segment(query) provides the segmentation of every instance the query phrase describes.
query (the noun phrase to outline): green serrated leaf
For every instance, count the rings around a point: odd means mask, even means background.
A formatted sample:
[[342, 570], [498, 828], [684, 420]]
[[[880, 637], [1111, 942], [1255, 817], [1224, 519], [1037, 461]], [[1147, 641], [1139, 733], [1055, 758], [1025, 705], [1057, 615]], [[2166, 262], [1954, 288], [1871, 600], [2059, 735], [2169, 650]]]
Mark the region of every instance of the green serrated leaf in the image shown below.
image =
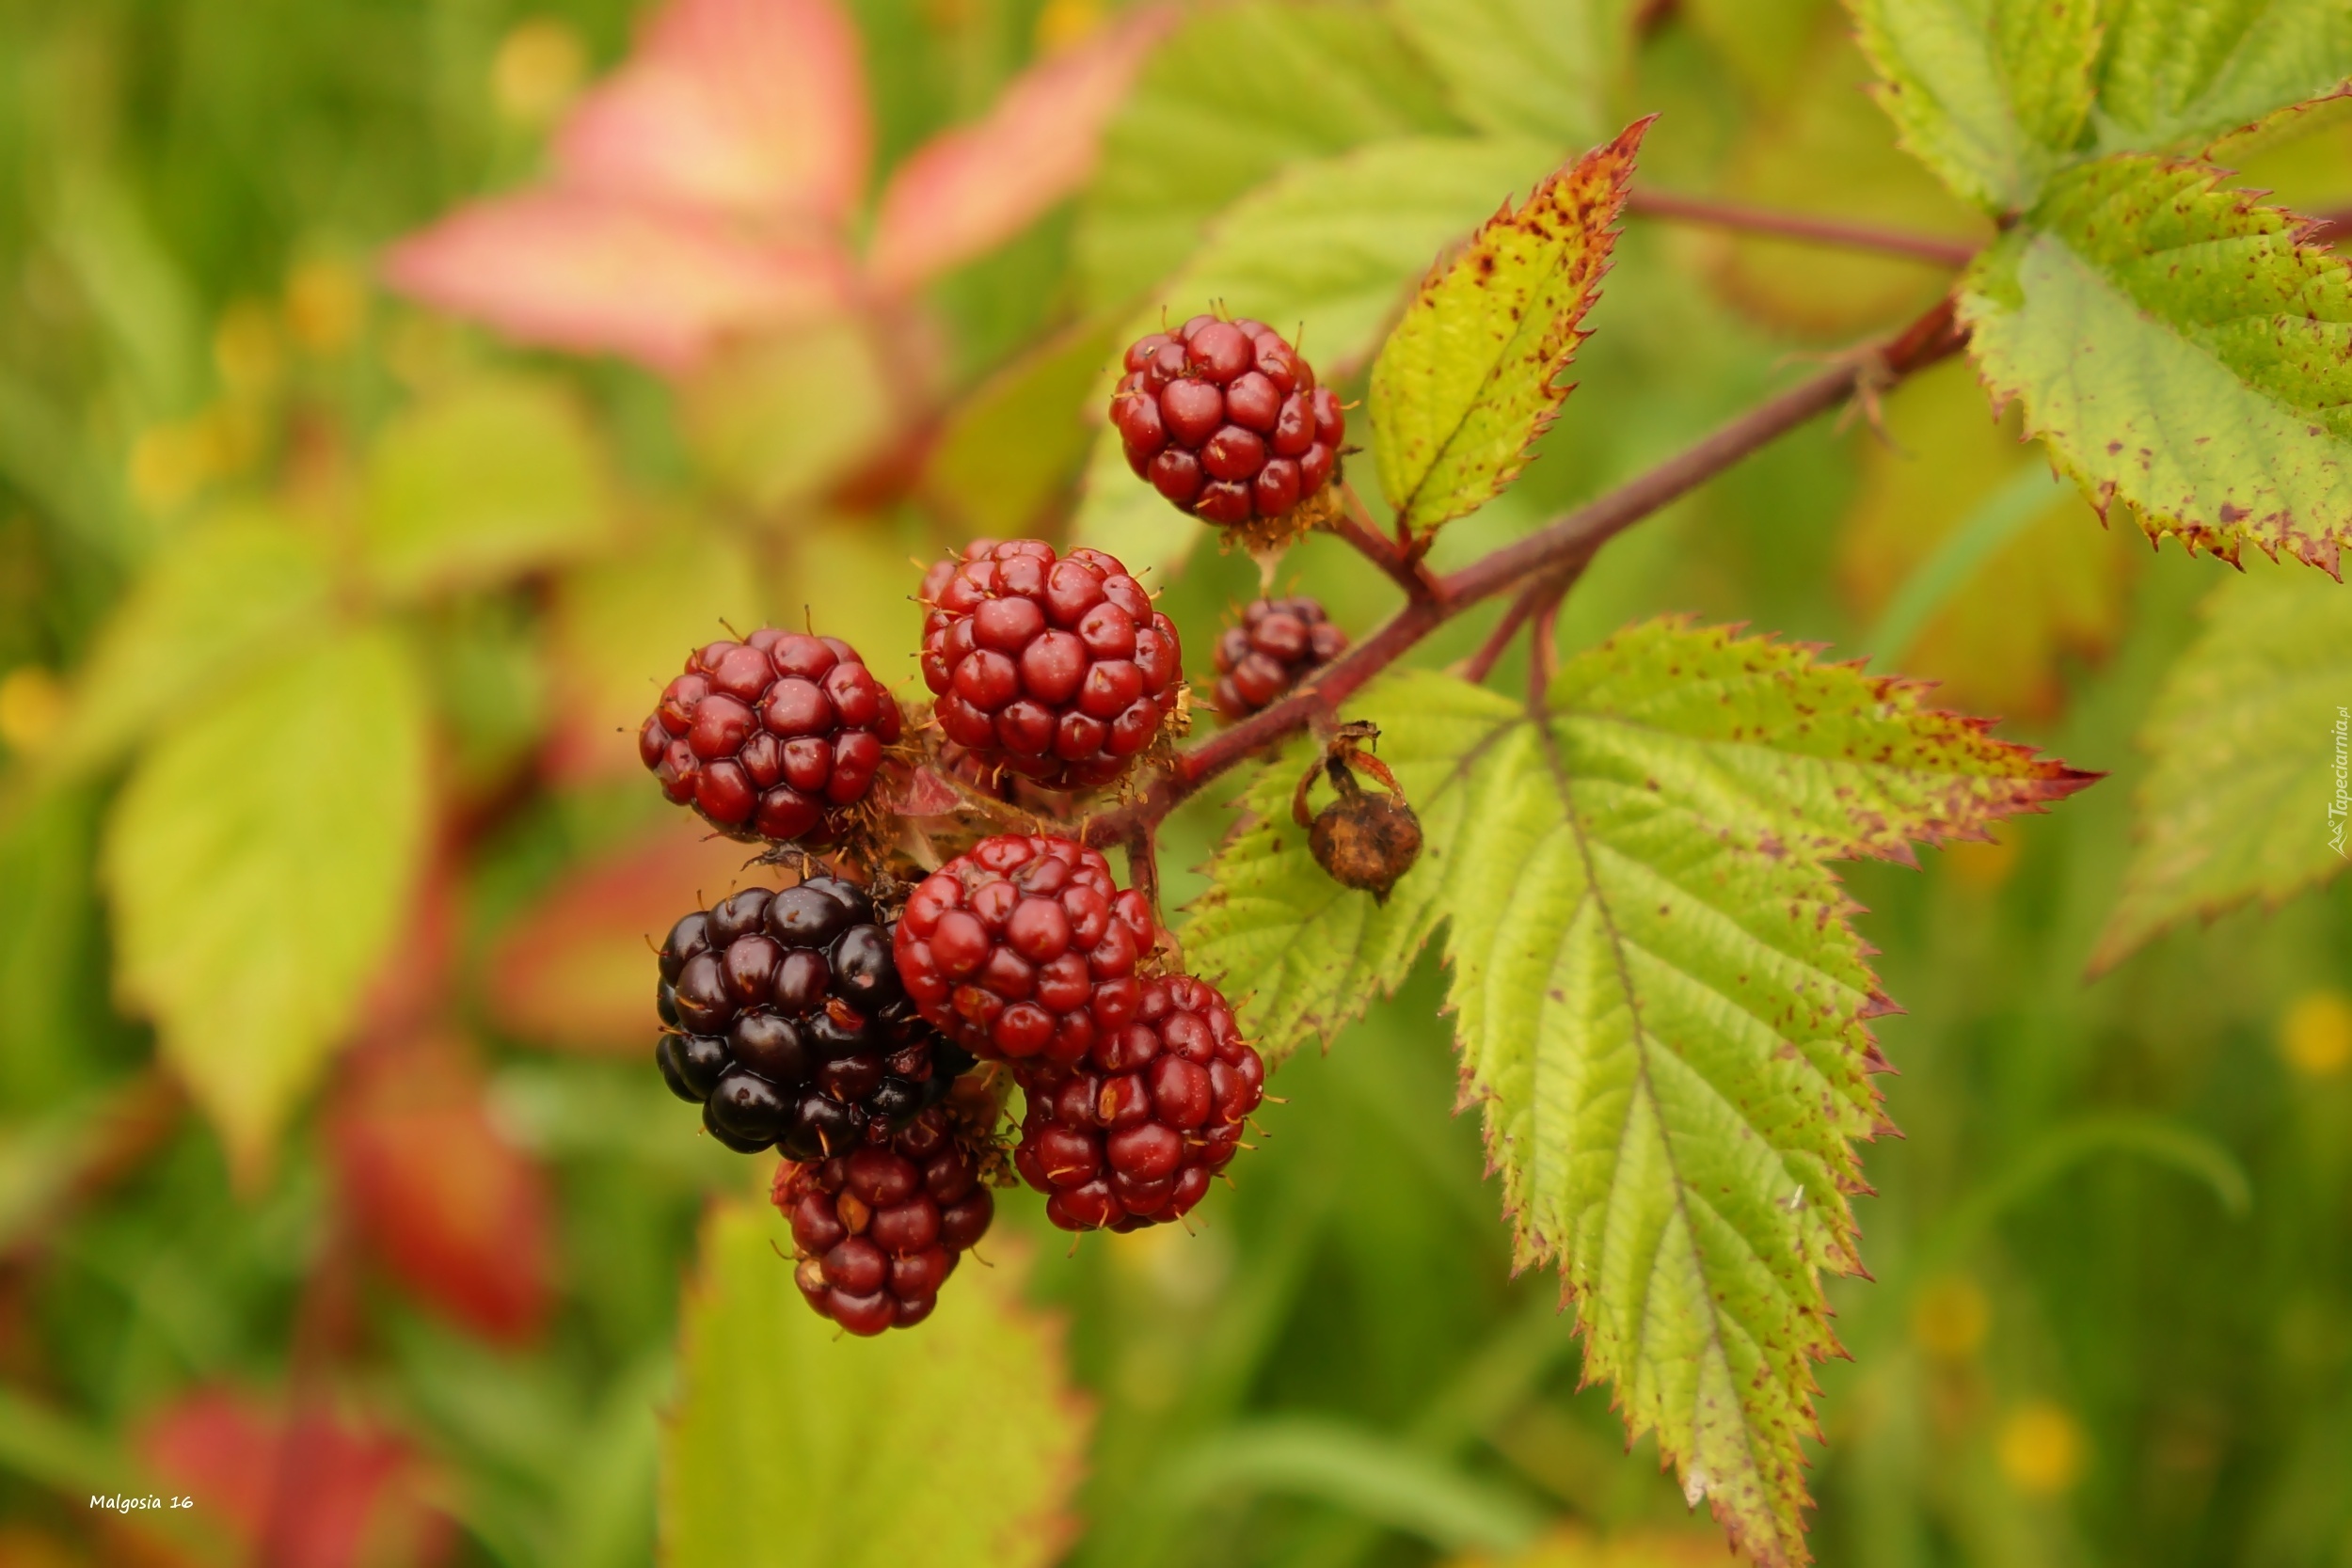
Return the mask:
[[211, 516], [195, 525], [156, 559], [115, 609], [77, 679], [70, 726], [41, 760], [68, 774], [108, 764], [160, 721], [317, 625], [331, 605], [333, 579], [326, 541], [294, 518], [265, 508], [243, 508]]
[[1049, 505], [1062, 496], [1092, 441], [1085, 415], [1104, 366], [1115, 359], [1114, 318], [1100, 316], [1073, 325], [1007, 365], [972, 392], [950, 413], [925, 460], [920, 485], [933, 505], [975, 536], [1017, 536], [1037, 531]]
[[1195, 905], [1184, 932], [1184, 952], [1197, 972], [1219, 977], [1263, 1054], [1277, 1062], [1306, 1043], [1328, 1040], [1402, 982], [1440, 918], [1447, 869], [1465, 798], [1454, 784], [1481, 741], [1522, 715], [1518, 704], [1484, 689], [1436, 675], [1409, 674], [1382, 679], [1352, 705], [1359, 715], [1375, 717], [1382, 730], [1377, 753], [1392, 769], [1422, 821], [1425, 847], [1420, 861], [1393, 888], [1385, 905], [1339, 886], [1315, 863], [1290, 815], [1293, 787], [1319, 752], [1318, 743], [1302, 739], [1264, 767], [1239, 801], [1244, 817], [1212, 862], [1210, 888]]
[[427, 708], [423, 681], [400, 641], [380, 627], [339, 633], [275, 661], [171, 730], [140, 758], [109, 817], [101, 865], [115, 920], [119, 993], [126, 1006], [155, 1020], [161, 1050], [221, 1132], [233, 1161], [247, 1177], [261, 1169], [281, 1127], [355, 1021], [362, 991], [399, 929], [428, 826]]
[[1123, 309], [1193, 254], [1210, 217], [1291, 163], [1327, 156], [1365, 142], [1459, 128], [1444, 105], [1442, 87], [1385, 17], [1363, 5], [1257, 2], [1202, 10], [1158, 48], [1106, 135], [1101, 168], [1081, 208], [1074, 245], [1087, 300], [1093, 309]]
[[966, 1263], [941, 1291], [936, 1311], [918, 1330], [855, 1340], [809, 1310], [794, 1285], [787, 1227], [771, 1211], [739, 1203], [715, 1208], [704, 1223], [700, 1275], [686, 1298], [679, 1401], [662, 1438], [660, 1558], [672, 1568], [1041, 1568], [1057, 1560], [1075, 1529], [1067, 1510], [1084, 1451], [1089, 1413], [1068, 1381], [1057, 1327], [1021, 1304], [1027, 1249], [1010, 1239], [991, 1240], [991, 1268]]
[[1612, 103], [1631, 53], [1634, 0], [1395, 0], [1391, 10], [1400, 27], [1446, 81], [1451, 103], [1466, 121], [1488, 132], [1549, 139], [1561, 147], [1587, 144], [1606, 134]]
[[1597, 294], [1640, 143], [1651, 121], [1645, 119], [1542, 182], [1516, 212], [1507, 206], [1478, 230], [1464, 251], [1433, 268], [1385, 344], [1370, 376], [1370, 414], [1383, 491], [1409, 528], [1425, 532], [1476, 509], [1501, 492], [1522, 471], [1534, 444], [1550, 425], [1570, 388], [1558, 383], [1586, 335], [1581, 324]]
[[2038, 436], [2102, 510], [2120, 498], [2154, 539], [2169, 534], [2233, 560], [2248, 542], [2273, 555], [2282, 550], [2333, 574], [2352, 521], [2352, 264], [2325, 248], [2298, 241], [2302, 220], [2219, 186], [2219, 170], [2127, 154], [2065, 172], [2028, 219], [1985, 251], [1962, 283], [1958, 309], [1994, 403], [2022, 402], [2026, 435]]
[[1876, 96], [1896, 122], [1902, 144], [1964, 198], [1997, 214], [2030, 206], [2047, 177], [2067, 160], [2082, 135], [2091, 108], [2100, 35], [2097, 0], [1850, 0], [1861, 42], [1882, 78]]
[[[1369, 356], [1405, 291], [1441, 247], [1473, 229], [1510, 192], [1527, 186], [1557, 164], [1554, 150], [1527, 139], [1416, 138], [1382, 142], [1329, 159], [1298, 165], [1237, 202], [1217, 219], [1209, 241], [1122, 336], [1130, 340], [1158, 326], [1164, 306], [1178, 319], [1216, 301], [1232, 316], [1255, 316], [1291, 336], [1326, 379], [1337, 379]], [[1128, 470], [1116, 432], [1106, 427], [1096, 438], [1073, 531], [1077, 541], [1110, 550], [1130, 565], [1174, 570], [1201, 536], [1202, 524], [1171, 507]]]
[[503, 377], [469, 383], [405, 413], [384, 430], [367, 458], [362, 522], [365, 560], [372, 579], [387, 595], [405, 599], [485, 586], [594, 553], [609, 540], [613, 523], [593, 436], [565, 395], [548, 383]]
[[2100, 150], [2187, 150], [2278, 110], [2334, 90], [2352, 76], [2352, 10], [2338, 0], [2133, 0], [2110, 7], [2099, 78], [2096, 129]]
[[2137, 797], [2137, 841], [2119, 900], [2090, 962], [2093, 974], [2109, 969], [2159, 931], [2193, 915], [2207, 919], [2257, 897], [2270, 908], [2341, 873], [2345, 865], [2347, 706], [2352, 701], [2352, 589], [2308, 573], [2258, 569], [2221, 584], [2207, 602], [2205, 630], [2170, 670], [2141, 738], [2155, 762]]
[[[1655, 1429], [1692, 1501], [1706, 1495], [1737, 1544], [1761, 1563], [1804, 1562], [1801, 1436], [1813, 1430], [1811, 1362], [1836, 1350], [1817, 1275], [1859, 1267], [1847, 1196], [1861, 1185], [1852, 1142], [1881, 1130], [1867, 1019], [1885, 1008], [1830, 860], [1866, 855], [1909, 860], [1913, 842], [1978, 835], [1998, 816], [2040, 808], [2090, 778], [1985, 735], [1983, 723], [1923, 707], [1919, 687], [1819, 661], [1812, 651], [1669, 618], [1635, 627], [1569, 661], [1536, 713], [1444, 674], [1411, 673], [1369, 687], [1348, 711], [1373, 721], [1425, 829], [1424, 857], [1379, 912], [1318, 878], [1300, 833], [1248, 825], [1220, 852], [1186, 951], [1243, 1003], [1244, 1022], [1279, 1042], [1342, 1022], [1375, 985], [1393, 982], [1430, 927], [1444, 917], [1467, 1101], [1480, 1101], [1520, 1263], [1556, 1262], [1580, 1307], [1590, 1374], [1614, 1380], [1633, 1434]], [[1312, 964], [1346, 965], [1353, 992], [1317, 1010], [1291, 978]], [[1288, 789], [1288, 757], [1252, 787], [1261, 817]]]

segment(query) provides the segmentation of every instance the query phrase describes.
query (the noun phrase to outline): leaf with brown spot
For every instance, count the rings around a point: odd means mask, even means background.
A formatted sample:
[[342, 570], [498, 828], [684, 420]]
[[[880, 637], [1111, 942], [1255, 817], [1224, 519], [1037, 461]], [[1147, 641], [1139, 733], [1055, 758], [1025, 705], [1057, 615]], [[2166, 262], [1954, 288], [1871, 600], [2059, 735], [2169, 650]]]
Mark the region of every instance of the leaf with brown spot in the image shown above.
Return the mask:
[[1380, 483], [1401, 518], [1416, 531], [1428, 531], [1491, 500], [1522, 471], [1534, 442], [1548, 429], [1570, 388], [1557, 383], [1587, 334], [1581, 325], [1607, 268], [1625, 190], [1650, 119], [1644, 119], [1608, 144], [1549, 176], [1517, 211], [1506, 206], [1475, 233], [1462, 252], [1433, 268], [1381, 351], [1370, 379], [1370, 409]]
[[2334, 575], [2352, 523], [2352, 262], [2307, 240], [2308, 221], [2223, 187], [2217, 168], [2129, 154], [2098, 161], [2055, 176], [2039, 206], [1979, 257], [1961, 286], [1958, 304], [1979, 370], [1997, 404], [2021, 402], [2027, 434], [2044, 438], [2055, 461], [2102, 507], [2123, 500], [2153, 539], [2169, 535], [2234, 561], [2249, 543], [2273, 557], [2283, 552]]
[[1436, 673], [1398, 675], [1367, 688], [1346, 713], [1380, 722], [1383, 752], [1423, 823], [1424, 855], [1380, 907], [1330, 882], [1279, 822], [1310, 746], [1268, 765], [1247, 800], [1256, 818], [1221, 847], [1184, 946], [1194, 965], [1238, 1001], [1244, 1024], [1276, 1051], [1337, 1028], [1401, 976], [1442, 921], [1463, 1069], [1462, 1103], [1479, 1103], [1519, 1264], [1558, 1264], [1584, 1328], [1588, 1374], [1615, 1383], [1632, 1436], [1655, 1431], [1689, 1497], [1708, 1497], [1733, 1542], [1761, 1564], [1804, 1562], [1802, 1437], [1814, 1433], [1812, 1363], [1836, 1351], [1818, 1275], [1860, 1269], [1850, 1196], [1866, 1191], [1853, 1144], [1886, 1128], [1869, 1075], [1883, 1069], [1866, 1021], [1888, 1009], [1831, 862], [1863, 856], [1910, 862], [1913, 843], [1981, 836], [1991, 821], [2071, 795], [2091, 777], [1987, 734], [1986, 723], [1926, 706], [1921, 686], [1820, 660], [1815, 650], [1666, 618], [1638, 626], [1567, 662], [1534, 714], [1523, 703]]

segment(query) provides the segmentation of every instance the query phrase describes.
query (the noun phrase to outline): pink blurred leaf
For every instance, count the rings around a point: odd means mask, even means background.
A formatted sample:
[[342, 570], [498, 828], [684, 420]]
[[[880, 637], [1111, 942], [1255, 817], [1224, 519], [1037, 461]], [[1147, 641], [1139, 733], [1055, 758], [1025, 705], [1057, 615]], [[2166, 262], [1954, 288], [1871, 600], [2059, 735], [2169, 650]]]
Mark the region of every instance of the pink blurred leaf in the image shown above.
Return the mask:
[[328, 1145], [356, 1228], [389, 1274], [426, 1306], [486, 1339], [510, 1345], [535, 1339], [551, 1304], [552, 1208], [542, 1170], [500, 1131], [488, 1114], [481, 1072], [464, 1043], [437, 1033], [371, 1043], [351, 1054], [326, 1130]]
[[446, 1519], [426, 1506], [421, 1461], [407, 1441], [383, 1429], [343, 1420], [314, 1409], [289, 1418], [246, 1395], [216, 1387], [199, 1390], [153, 1414], [145, 1424], [138, 1447], [159, 1479], [179, 1494], [193, 1496], [255, 1560], [290, 1568], [418, 1568], [446, 1559], [451, 1537]]
[[499, 937], [485, 969], [485, 1002], [498, 1028], [518, 1039], [572, 1050], [650, 1056], [658, 1034], [656, 950], [675, 921], [746, 884], [774, 885], [785, 878], [761, 868], [745, 869], [756, 847], [718, 837], [697, 819], [681, 813], [651, 836], [575, 869]]
[[1145, 55], [1176, 19], [1173, 9], [1148, 5], [1014, 80], [980, 122], [936, 135], [898, 166], [882, 198], [870, 256], [870, 272], [886, 290], [909, 288], [988, 251], [1018, 232], [1083, 185], [1095, 169], [1102, 134]]
[[615, 75], [589, 93], [558, 134], [556, 149], [564, 184], [586, 190], [757, 218], [842, 223], [864, 190], [872, 138], [856, 27], [833, 0], [673, 0], [647, 26], [633, 55]]
[[672, 373], [691, 371], [724, 335], [789, 325], [827, 313], [843, 303], [848, 282], [845, 260], [830, 239], [773, 246], [755, 245], [717, 217], [577, 192], [543, 189], [469, 204], [392, 247], [384, 271], [389, 285], [427, 305], [478, 320], [519, 341], [582, 353], [608, 351]]

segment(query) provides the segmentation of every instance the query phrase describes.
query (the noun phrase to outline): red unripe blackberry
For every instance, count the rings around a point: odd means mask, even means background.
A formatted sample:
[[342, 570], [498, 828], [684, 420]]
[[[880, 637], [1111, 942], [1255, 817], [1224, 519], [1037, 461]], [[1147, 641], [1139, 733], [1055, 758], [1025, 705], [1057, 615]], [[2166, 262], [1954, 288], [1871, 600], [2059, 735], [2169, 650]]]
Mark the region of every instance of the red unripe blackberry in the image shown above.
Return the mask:
[[1230, 1006], [1213, 986], [1186, 975], [1147, 979], [1129, 1022], [1099, 1035], [1084, 1058], [1071, 1064], [1039, 1063], [1019, 1069], [1028, 1104], [1014, 1164], [1027, 1184], [1047, 1195], [1048, 1218], [1065, 1229], [1127, 1229], [1178, 1218], [1194, 1207], [1240, 1145], [1246, 1119], [1263, 1101], [1263, 1065], [1256, 1051], [1241, 1038]]
[[1132, 469], [1180, 509], [1224, 528], [1283, 515], [1322, 492], [1334, 475], [1344, 434], [1344, 414], [1330, 388], [1318, 387], [1312, 370], [1286, 340], [1261, 322], [1198, 315], [1174, 333], [1153, 332], [1130, 346], [1109, 412]]
[[1304, 675], [1337, 657], [1349, 645], [1345, 632], [1328, 621], [1321, 604], [1313, 598], [1304, 596], [1279, 600], [1258, 599], [1244, 609], [1242, 624], [1227, 628], [1217, 643], [1215, 657], [1219, 677], [1215, 688], [1215, 705], [1220, 716], [1235, 722], [1261, 711], [1296, 686]]
[[658, 1010], [666, 1028], [657, 1047], [657, 1063], [674, 1092], [703, 1106], [706, 1128], [727, 1148], [751, 1153], [778, 1143], [789, 1159], [816, 1159], [882, 1137], [942, 1096], [971, 1058], [921, 1020], [900, 983], [890, 937], [862, 888], [821, 875], [782, 891], [753, 887], [678, 921], [660, 951]]
[[921, 665], [944, 735], [986, 767], [1006, 768], [1053, 789], [1092, 788], [1114, 781], [1153, 740], [1176, 707], [1183, 683], [1177, 630], [1115, 557], [1082, 546], [1061, 559], [1041, 540], [976, 540], [960, 559], [938, 562], [925, 577], [920, 597], [927, 607]]
[[840, 842], [853, 827], [853, 811], [866, 799], [887, 747], [899, 740], [903, 724], [897, 702], [847, 642], [764, 627], [743, 641], [717, 641], [693, 654], [639, 732], [641, 757], [673, 801], [691, 804], [709, 823], [732, 836], [818, 846]]
[[771, 1190], [771, 1200], [791, 1224], [796, 1259], [795, 1283], [813, 1309], [861, 1337], [914, 1325], [930, 1315], [940, 1287], [993, 1221], [994, 1207], [979, 1152], [943, 1106], [925, 1109], [886, 1143], [870, 1144], [820, 1161], [780, 1164]]
[[1117, 889], [1104, 856], [1065, 838], [1004, 836], [987, 839], [945, 865], [912, 892], [895, 932], [898, 975], [921, 1015], [971, 1053], [991, 1059], [1077, 1063], [1102, 1039], [1113, 1037], [1133, 1020], [1144, 990], [1136, 970], [1160, 935], [1143, 895]]

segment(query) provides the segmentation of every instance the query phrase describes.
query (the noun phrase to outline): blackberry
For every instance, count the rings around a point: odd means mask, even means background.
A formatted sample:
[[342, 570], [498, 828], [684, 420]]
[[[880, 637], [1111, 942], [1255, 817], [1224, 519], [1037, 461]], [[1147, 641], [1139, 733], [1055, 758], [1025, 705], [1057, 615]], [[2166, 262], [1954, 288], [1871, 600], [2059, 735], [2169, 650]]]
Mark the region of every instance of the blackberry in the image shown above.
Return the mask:
[[927, 573], [919, 597], [927, 607], [921, 666], [944, 736], [986, 768], [1008, 769], [1054, 789], [1093, 788], [1113, 781], [1151, 744], [1178, 707], [1183, 684], [1177, 630], [1115, 557], [1082, 547], [1062, 558], [1041, 540], [979, 540], [971, 543], [961, 558], [939, 562]]
[[819, 1161], [780, 1164], [771, 1198], [790, 1222], [797, 1261], [794, 1281], [812, 1308], [860, 1337], [919, 1323], [932, 1312], [938, 1290], [993, 1220], [993, 1196], [985, 1183], [985, 1153], [942, 1106], [924, 1110], [885, 1144], [871, 1144]]
[[1330, 388], [1318, 387], [1311, 368], [1281, 336], [1254, 319], [1229, 322], [1206, 313], [1190, 318], [1177, 333], [1150, 333], [1130, 346], [1109, 412], [1131, 468], [1180, 509], [1225, 529], [1288, 516], [1303, 502], [1317, 503], [1335, 474], [1344, 434], [1343, 411]]
[[864, 890], [836, 877], [818, 876], [781, 891], [749, 888], [676, 923], [660, 951], [658, 1008], [665, 1028], [656, 1060], [672, 1090], [703, 1106], [705, 1126], [723, 1146], [749, 1153], [778, 1144], [789, 1159], [818, 1159], [887, 1134], [938, 1098], [972, 1059], [922, 1021], [899, 981], [890, 936]]
[[673, 801], [691, 804], [704, 818], [728, 835], [822, 847], [850, 835], [888, 748], [901, 738], [902, 720], [897, 702], [846, 641], [763, 628], [743, 641], [717, 641], [695, 652], [640, 730], [640, 756]]
[[1236, 722], [1265, 708], [1294, 688], [1310, 672], [1335, 659], [1348, 645], [1347, 634], [1327, 620], [1323, 607], [1313, 598], [1303, 596], [1279, 600], [1258, 599], [1245, 609], [1241, 625], [1225, 629], [1214, 654], [1219, 677], [1215, 688], [1215, 705], [1222, 718]]
[[922, 1016], [968, 1051], [990, 1059], [1077, 1062], [1101, 1039], [1112, 1037], [1132, 1021], [1144, 992], [1137, 964], [1157, 944], [1158, 927], [1142, 895], [1117, 889], [1104, 856], [1065, 838], [1002, 836], [982, 841], [918, 885], [910, 896], [894, 934], [898, 974]]
[[1013, 1163], [1025, 1181], [1047, 1196], [1047, 1216], [1065, 1230], [1128, 1229], [1180, 1218], [1200, 1200], [1211, 1178], [1230, 1162], [1241, 1142], [1245, 1121], [1263, 1101], [1263, 1061], [1239, 1035], [1230, 1007], [1215, 988], [1189, 975], [1148, 979], [1130, 1022], [1100, 1035], [1083, 1060], [1070, 1065], [1041, 1064], [1020, 1069], [1028, 1104]]

